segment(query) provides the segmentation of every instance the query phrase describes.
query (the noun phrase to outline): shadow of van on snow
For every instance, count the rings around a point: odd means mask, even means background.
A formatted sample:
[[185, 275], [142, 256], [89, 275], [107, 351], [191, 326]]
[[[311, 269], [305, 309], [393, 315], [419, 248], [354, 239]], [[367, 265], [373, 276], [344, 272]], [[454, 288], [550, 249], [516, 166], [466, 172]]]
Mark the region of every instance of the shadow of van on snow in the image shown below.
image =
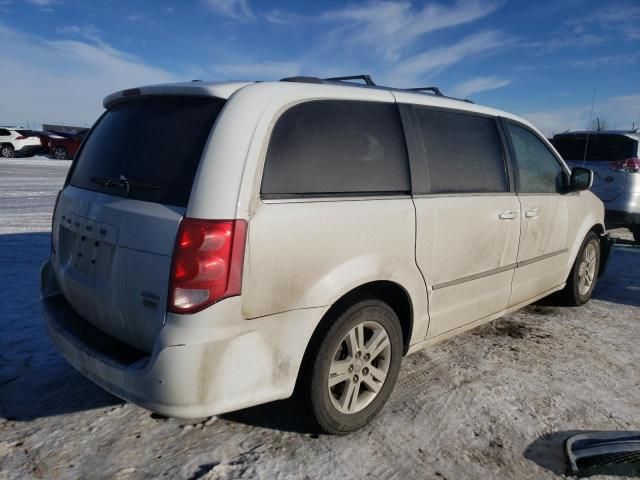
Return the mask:
[[50, 233], [39, 233], [0, 234], [0, 274], [2, 289], [0, 297], [0, 416], [10, 420], [27, 421], [35, 418], [52, 416], [114, 405], [123, 402], [85, 378], [73, 369], [58, 353], [46, 332], [39, 300], [39, 273], [41, 265], [49, 255], [50, 243]]
[[608, 265], [604, 274], [598, 281], [593, 297], [597, 299], [625, 305], [640, 307], [640, 246], [624, 245], [616, 245], [612, 250]]

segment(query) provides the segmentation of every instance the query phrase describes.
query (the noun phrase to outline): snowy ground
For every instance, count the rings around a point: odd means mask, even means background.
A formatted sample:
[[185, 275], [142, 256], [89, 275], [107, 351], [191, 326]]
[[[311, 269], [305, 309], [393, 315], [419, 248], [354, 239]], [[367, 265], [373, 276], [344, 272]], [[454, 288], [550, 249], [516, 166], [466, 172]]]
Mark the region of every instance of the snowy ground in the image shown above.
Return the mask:
[[332, 478], [459, 479], [466, 478], [539, 479], [556, 477], [564, 472], [562, 441], [575, 430], [640, 430], [640, 249], [627, 240], [616, 248], [607, 273], [600, 282], [593, 301], [580, 309], [534, 306], [405, 359], [393, 397], [371, 426], [344, 438], [310, 434], [289, 402], [281, 402], [195, 423], [160, 418], [110, 395], [79, 375], [61, 359], [45, 334], [38, 302], [38, 268], [48, 254], [50, 217], [56, 192], [61, 187], [69, 162], [39, 158], [0, 160], [0, 267], [2, 291], [0, 301], [0, 479], [47, 478], [209, 478], [317, 479]]

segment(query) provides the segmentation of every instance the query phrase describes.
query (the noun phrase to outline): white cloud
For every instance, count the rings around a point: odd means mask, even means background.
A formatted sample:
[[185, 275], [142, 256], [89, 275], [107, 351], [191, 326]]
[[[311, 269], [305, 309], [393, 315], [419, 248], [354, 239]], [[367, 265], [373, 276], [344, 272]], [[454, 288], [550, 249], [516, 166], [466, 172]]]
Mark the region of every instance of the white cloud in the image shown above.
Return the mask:
[[573, 27], [575, 31], [579, 32], [583, 31], [589, 26], [595, 26], [608, 31], [622, 32], [629, 40], [640, 40], [640, 8], [637, 4], [623, 3], [610, 4], [605, 7], [592, 12], [580, 17], [572, 18], [566, 21], [566, 25]]
[[100, 38], [101, 30], [97, 28], [92, 24], [85, 24], [81, 25], [68, 25], [56, 27], [56, 31], [61, 34], [66, 35], [80, 36], [81, 37], [94, 42], [101, 42]]
[[340, 24], [331, 34], [334, 41], [349, 44], [356, 43], [372, 48], [387, 60], [397, 60], [403, 50], [409, 47], [420, 37], [431, 32], [468, 23], [489, 15], [501, 5], [502, 1], [470, 0], [458, 0], [455, 4], [446, 6], [429, 3], [416, 11], [408, 1], [396, 2], [374, 0], [367, 3], [349, 5], [343, 8], [326, 12], [319, 17], [323, 20]]
[[270, 23], [284, 25], [288, 25], [304, 21], [308, 19], [308, 17], [304, 17], [301, 15], [291, 12], [276, 9], [268, 12], [264, 14], [265, 19]]
[[29, 3], [37, 6], [44, 7], [50, 6], [55, 4], [58, 3], [57, 0], [26, 0], [28, 4]]
[[256, 19], [256, 16], [249, 5], [248, 0], [205, 0], [206, 5], [217, 14], [229, 17], [242, 22], [248, 22]]
[[452, 90], [452, 95], [465, 98], [476, 93], [497, 89], [507, 86], [511, 83], [511, 79], [504, 79], [494, 76], [488, 76], [484, 77], [476, 77], [456, 85]]
[[[545, 111], [522, 113], [521, 115], [535, 125], [547, 135], [573, 129], [587, 129], [589, 122], [591, 107], [589, 101], [584, 104]], [[592, 119], [599, 118], [606, 121], [610, 128], [630, 128], [634, 122], [636, 126], [640, 125], [640, 93], [629, 95], [610, 97], [598, 101], [597, 96]]]
[[27, 122], [68, 123], [91, 125], [102, 111], [102, 100], [104, 96], [114, 91], [138, 85], [160, 83], [179, 80], [175, 74], [147, 65], [139, 58], [114, 49], [107, 44], [73, 40], [52, 41], [36, 36], [21, 33], [0, 24], [0, 45], [12, 45], [11, 49], [0, 49], [0, 63], [3, 67], [2, 81], [3, 91], [11, 93], [0, 99], [0, 123], [23, 124]]
[[170, 6], [167, 6], [162, 8], [162, 12], [167, 15], [171, 15], [175, 13], [175, 8]]
[[593, 57], [580, 60], [573, 60], [568, 63], [572, 66], [582, 68], [595, 68], [614, 65], [627, 65], [627, 66], [635, 64], [640, 60], [640, 53], [636, 52], [635, 53], [615, 54], [610, 55]]
[[410, 86], [425, 78], [434, 76], [444, 69], [462, 61], [471, 56], [481, 54], [488, 54], [512, 42], [497, 31], [485, 31], [465, 38], [456, 43], [443, 47], [435, 48], [407, 58], [397, 63], [387, 77], [395, 86]]

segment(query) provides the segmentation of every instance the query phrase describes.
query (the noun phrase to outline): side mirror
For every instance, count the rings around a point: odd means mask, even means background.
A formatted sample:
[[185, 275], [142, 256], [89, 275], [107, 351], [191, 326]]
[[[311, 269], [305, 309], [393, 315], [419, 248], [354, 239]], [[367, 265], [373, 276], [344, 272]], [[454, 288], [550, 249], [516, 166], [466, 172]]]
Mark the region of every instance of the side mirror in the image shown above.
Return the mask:
[[569, 187], [570, 191], [579, 191], [586, 190], [590, 189], [593, 183], [593, 172], [589, 169], [581, 167], [574, 167], [571, 172]]

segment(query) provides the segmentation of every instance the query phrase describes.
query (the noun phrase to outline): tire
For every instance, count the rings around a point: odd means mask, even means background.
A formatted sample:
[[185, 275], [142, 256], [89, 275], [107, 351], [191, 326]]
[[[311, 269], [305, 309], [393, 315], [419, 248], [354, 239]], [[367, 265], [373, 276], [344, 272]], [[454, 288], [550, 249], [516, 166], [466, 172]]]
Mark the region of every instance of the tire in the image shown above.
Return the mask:
[[636, 244], [640, 244], [640, 225], [634, 225], [631, 229], [631, 231], [633, 235], [634, 240]]
[[349, 302], [332, 316], [324, 332], [312, 341], [305, 366], [301, 372], [304, 377], [301, 382], [303, 407], [311, 414], [311, 420], [324, 432], [334, 434], [345, 434], [363, 427], [381, 410], [391, 394], [399, 373], [403, 352], [402, 331], [397, 315], [388, 304], [370, 297], [362, 297]]
[[55, 159], [61, 160], [65, 160], [69, 157], [68, 156], [67, 150], [63, 147], [56, 147], [54, 150], [53, 155]]
[[564, 304], [571, 306], [579, 306], [585, 304], [590, 298], [597, 282], [598, 274], [600, 266], [600, 241], [598, 235], [593, 232], [589, 232], [585, 238], [581, 246], [571, 271], [566, 285], [562, 292], [561, 298]]
[[0, 153], [2, 157], [7, 158], [12, 158], [15, 156], [15, 152], [12, 146], [10, 145], [3, 145], [0, 149]]

